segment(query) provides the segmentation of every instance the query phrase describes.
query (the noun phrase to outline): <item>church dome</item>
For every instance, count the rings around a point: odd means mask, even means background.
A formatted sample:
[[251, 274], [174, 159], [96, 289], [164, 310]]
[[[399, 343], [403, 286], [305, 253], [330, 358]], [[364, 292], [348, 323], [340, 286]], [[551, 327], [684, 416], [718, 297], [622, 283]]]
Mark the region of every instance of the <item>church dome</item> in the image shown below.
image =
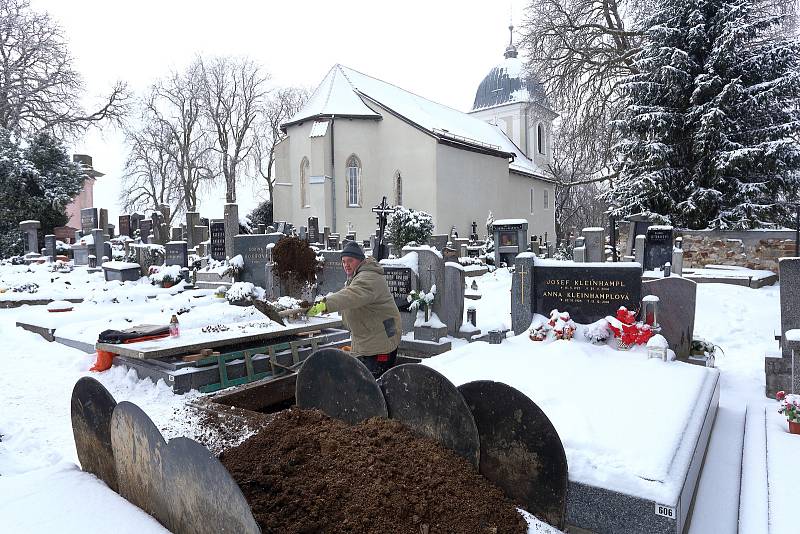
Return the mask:
[[[517, 49], [510, 41], [504, 53], [505, 58], [503, 62], [493, 68], [486, 76], [479, 85], [475, 97], [472, 111], [484, 109], [510, 103], [535, 101], [549, 108], [543, 86], [535, 76], [525, 76], [522, 62], [517, 56]], [[509, 26], [509, 30], [513, 33], [513, 26]]]

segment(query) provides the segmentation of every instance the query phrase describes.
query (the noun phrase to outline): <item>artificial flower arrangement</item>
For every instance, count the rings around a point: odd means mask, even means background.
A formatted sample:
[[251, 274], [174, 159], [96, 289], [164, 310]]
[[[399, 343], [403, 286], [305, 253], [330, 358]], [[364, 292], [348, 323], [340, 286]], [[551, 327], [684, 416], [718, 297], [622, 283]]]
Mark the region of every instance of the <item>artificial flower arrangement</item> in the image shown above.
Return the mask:
[[431, 305], [434, 300], [436, 292], [436, 286], [435, 283], [427, 293], [421, 290], [412, 290], [410, 294], [406, 297], [409, 304], [410, 311], [423, 310], [425, 315], [425, 321], [430, 320], [430, 309]]
[[182, 279], [180, 271], [180, 266], [176, 265], [166, 266], [158, 266], [152, 265], [148, 270], [150, 282], [154, 285], [158, 285], [165, 288], [171, 287], [181, 281]]
[[789, 424], [789, 432], [796, 434], [800, 434], [800, 395], [790, 394], [787, 395], [784, 391], [778, 391], [776, 394], [776, 400], [778, 400], [780, 404], [780, 408], [778, 409], [778, 413], [783, 414], [786, 418]]
[[568, 312], [561, 312], [556, 309], [551, 311], [549, 321], [538, 324], [530, 329], [529, 336], [532, 341], [544, 341], [552, 332], [552, 337], [558, 339], [571, 340], [577, 327], [576, 323], [572, 321]]
[[654, 333], [650, 325], [636, 320], [636, 314], [623, 306], [616, 311], [616, 317], [606, 317], [611, 331], [617, 339], [619, 348], [624, 349], [629, 348], [635, 344], [645, 344], [651, 338]]

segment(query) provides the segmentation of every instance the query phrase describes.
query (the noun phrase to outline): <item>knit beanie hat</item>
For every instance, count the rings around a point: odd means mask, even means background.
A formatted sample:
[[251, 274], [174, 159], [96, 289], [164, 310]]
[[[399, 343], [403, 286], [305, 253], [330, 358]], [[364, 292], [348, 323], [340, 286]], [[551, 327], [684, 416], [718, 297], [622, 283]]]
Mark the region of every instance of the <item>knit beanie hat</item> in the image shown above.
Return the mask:
[[347, 241], [344, 246], [342, 252], [341, 256], [344, 257], [348, 256], [361, 260], [365, 260], [365, 255], [361, 246], [357, 242], [353, 241]]

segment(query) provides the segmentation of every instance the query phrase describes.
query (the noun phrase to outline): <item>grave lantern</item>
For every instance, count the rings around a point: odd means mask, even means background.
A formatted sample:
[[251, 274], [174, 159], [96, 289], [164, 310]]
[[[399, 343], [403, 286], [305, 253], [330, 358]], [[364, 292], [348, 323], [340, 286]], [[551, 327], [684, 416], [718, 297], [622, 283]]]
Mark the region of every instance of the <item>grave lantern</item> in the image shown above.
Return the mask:
[[647, 350], [648, 358], [656, 358], [664, 361], [668, 361], [668, 342], [662, 335], [656, 334], [649, 339], [646, 346]]
[[93, 269], [97, 267], [97, 259], [95, 255], [92, 254], [88, 256], [88, 266]]
[[473, 306], [469, 306], [467, 310], [467, 322], [471, 324], [475, 327], [477, 326], [476, 321], [476, 308]]
[[657, 334], [660, 330], [660, 326], [658, 322], [658, 313], [659, 297], [652, 295], [647, 295], [642, 298], [641, 317], [643, 322], [651, 326], [652, 330]]

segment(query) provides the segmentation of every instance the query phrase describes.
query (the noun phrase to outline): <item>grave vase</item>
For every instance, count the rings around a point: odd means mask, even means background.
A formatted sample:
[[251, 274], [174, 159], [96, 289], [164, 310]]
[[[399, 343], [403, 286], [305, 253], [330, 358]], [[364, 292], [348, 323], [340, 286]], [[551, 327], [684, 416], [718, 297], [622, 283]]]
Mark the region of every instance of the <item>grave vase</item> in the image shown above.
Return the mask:
[[789, 433], [794, 434], [800, 434], [800, 422], [796, 422], [788, 421], [789, 429]]

